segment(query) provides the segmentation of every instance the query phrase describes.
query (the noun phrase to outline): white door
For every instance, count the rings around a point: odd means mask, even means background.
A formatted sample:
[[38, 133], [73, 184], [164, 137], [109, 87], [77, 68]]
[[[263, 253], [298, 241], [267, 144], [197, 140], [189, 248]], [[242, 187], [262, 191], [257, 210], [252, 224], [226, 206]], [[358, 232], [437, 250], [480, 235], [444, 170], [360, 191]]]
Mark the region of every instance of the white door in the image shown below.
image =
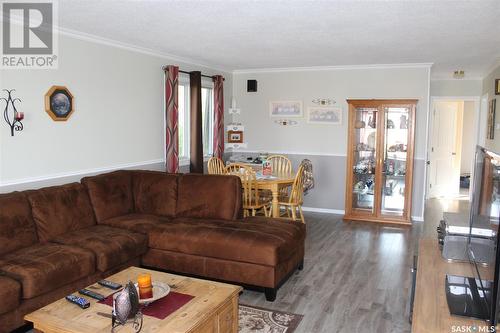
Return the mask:
[[430, 163], [429, 168], [428, 197], [432, 197], [445, 196], [449, 197], [459, 195], [460, 168], [457, 172], [456, 163], [457, 153], [456, 149], [457, 137], [457, 117], [459, 109], [459, 102], [447, 101], [436, 101], [433, 103], [432, 116], [432, 127], [429, 157]]

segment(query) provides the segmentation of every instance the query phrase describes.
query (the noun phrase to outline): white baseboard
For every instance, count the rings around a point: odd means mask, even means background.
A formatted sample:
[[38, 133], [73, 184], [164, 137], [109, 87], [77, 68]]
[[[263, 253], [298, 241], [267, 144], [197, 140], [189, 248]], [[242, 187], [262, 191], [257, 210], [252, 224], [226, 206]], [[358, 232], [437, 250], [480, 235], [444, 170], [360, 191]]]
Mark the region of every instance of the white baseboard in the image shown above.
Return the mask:
[[303, 211], [313, 212], [322, 213], [333, 214], [342, 215], [346, 214], [344, 210], [330, 209], [323, 208], [309, 207], [302, 207]]

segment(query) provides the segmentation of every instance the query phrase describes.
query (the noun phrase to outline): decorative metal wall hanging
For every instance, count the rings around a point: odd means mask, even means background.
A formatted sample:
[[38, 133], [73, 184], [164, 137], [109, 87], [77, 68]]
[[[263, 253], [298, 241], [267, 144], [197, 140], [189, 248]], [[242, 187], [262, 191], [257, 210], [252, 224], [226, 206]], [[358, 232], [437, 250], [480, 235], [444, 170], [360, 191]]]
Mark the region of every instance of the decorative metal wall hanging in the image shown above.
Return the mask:
[[336, 103], [333, 99], [321, 98], [317, 98], [313, 100], [312, 101], [312, 102], [318, 105], [324, 106], [333, 105]]
[[10, 90], [4, 89], [2, 90], [7, 92], [7, 98], [0, 98], [0, 100], [5, 101], [6, 105], [4, 111], [4, 119], [9, 126], [11, 130], [11, 136], [14, 136], [15, 131], [22, 131], [24, 127], [22, 121], [24, 118], [24, 112], [18, 112], [15, 104], [16, 102], [20, 103], [22, 101], [18, 98], [13, 98], [12, 93], [15, 89]]
[[52, 86], [46, 94], [45, 97], [45, 107], [46, 111], [49, 115], [54, 121], [66, 121], [70, 116], [74, 110], [73, 100], [73, 96], [66, 87], [62, 86]]
[[288, 119], [278, 119], [273, 122], [279, 125], [284, 126], [298, 125], [298, 122], [294, 120]]

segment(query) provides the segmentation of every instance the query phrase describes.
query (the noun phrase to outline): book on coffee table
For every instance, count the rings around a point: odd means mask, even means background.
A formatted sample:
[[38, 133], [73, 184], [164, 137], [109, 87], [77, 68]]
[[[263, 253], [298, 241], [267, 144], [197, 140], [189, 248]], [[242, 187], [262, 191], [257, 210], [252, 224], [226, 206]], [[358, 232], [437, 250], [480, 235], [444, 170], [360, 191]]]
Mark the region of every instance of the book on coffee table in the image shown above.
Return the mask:
[[[153, 281], [163, 282], [169, 285], [171, 292], [167, 296], [152, 303], [142, 309], [143, 317], [143, 324], [141, 332], [198, 333], [236, 333], [238, 329], [238, 300], [241, 287], [232, 285], [176, 275], [135, 267], [131, 267], [105, 279], [124, 285], [129, 281], [135, 282], [139, 274], [150, 273]], [[87, 309], [83, 309], [62, 298], [48, 305], [25, 316], [25, 320], [33, 322], [34, 328], [45, 333], [60, 332], [90, 333], [101, 332], [111, 332], [112, 323], [111, 318], [112, 305], [111, 297], [116, 291], [95, 283], [86, 288], [104, 295], [107, 299], [100, 301], [84, 296], [91, 304]], [[117, 328], [115, 332], [133, 332], [132, 325], [128, 323], [126, 326]], [[76, 290], [73, 295], [80, 296]]]

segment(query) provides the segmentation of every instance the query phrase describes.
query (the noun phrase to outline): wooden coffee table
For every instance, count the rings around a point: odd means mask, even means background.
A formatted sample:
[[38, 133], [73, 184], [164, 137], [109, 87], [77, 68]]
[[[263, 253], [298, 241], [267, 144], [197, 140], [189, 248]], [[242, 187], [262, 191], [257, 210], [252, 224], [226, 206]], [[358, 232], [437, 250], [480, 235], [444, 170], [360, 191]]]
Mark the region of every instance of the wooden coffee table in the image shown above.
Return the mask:
[[[135, 282], [139, 273], [150, 273], [153, 281], [161, 281], [167, 283], [173, 291], [196, 296], [192, 300], [176, 311], [162, 320], [144, 314], [143, 326], [141, 332], [190, 333], [238, 333], [238, 304], [239, 294], [242, 288], [237, 286], [181, 276], [135, 267], [131, 267], [107, 278], [108, 280], [125, 285], [129, 280]], [[47, 333], [58, 332], [86, 333], [111, 332], [111, 319], [102, 314], [111, 314], [111, 306], [99, 303], [90, 297], [86, 297], [91, 303], [90, 307], [84, 310], [64, 299], [59, 300], [25, 316], [25, 320], [33, 322], [35, 329]], [[91, 289], [106, 296], [115, 292], [110, 289], [93, 284]], [[131, 324], [124, 327], [118, 327], [114, 332], [132, 332]]]

